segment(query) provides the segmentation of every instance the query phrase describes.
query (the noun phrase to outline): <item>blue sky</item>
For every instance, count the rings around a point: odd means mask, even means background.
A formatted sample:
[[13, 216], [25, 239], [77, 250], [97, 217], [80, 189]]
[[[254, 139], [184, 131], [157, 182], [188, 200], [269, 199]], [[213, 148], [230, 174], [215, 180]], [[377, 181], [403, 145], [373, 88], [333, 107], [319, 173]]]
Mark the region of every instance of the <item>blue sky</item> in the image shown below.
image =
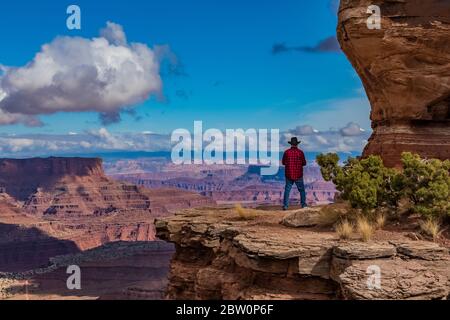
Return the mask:
[[[177, 128], [192, 128], [193, 120], [202, 120], [207, 128], [276, 128], [287, 131], [299, 126], [309, 125], [321, 131], [328, 131], [331, 127], [337, 130], [353, 122], [370, 131], [368, 102], [359, 79], [343, 53], [300, 50], [287, 50], [278, 54], [271, 53], [274, 44], [284, 43], [286, 47], [316, 47], [321, 41], [335, 35], [337, 20], [334, 0], [303, 1], [297, 0], [269, 1], [208, 0], [120, 1], [29, 1], [17, 0], [2, 4], [0, 16], [0, 36], [2, 43], [0, 54], [0, 65], [22, 67], [32, 60], [43, 44], [51, 43], [56, 36], [82, 37], [88, 39], [99, 37], [99, 31], [110, 21], [122, 26], [129, 43], [136, 42], [146, 44], [151, 50], [156, 45], [168, 45], [178, 61], [176, 68], [182, 75], [165, 72], [167, 62], [162, 62], [162, 94], [129, 106], [133, 113], [121, 113], [121, 121], [106, 126], [98, 120], [98, 113], [74, 111], [37, 115], [44, 125], [31, 128], [20, 123], [0, 126], [0, 131], [5, 135], [55, 134], [82, 133], [103, 128], [112, 134], [149, 131], [165, 135]], [[72, 3], [81, 7], [83, 29], [74, 31], [66, 28], [66, 7]]]

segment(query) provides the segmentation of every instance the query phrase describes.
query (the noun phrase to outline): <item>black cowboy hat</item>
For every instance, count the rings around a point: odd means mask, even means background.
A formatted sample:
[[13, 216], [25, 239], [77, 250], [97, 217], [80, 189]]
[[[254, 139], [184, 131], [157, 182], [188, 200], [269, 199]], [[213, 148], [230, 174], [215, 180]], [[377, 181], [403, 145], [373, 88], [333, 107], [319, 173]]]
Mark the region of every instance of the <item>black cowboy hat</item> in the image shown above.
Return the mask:
[[288, 141], [289, 144], [295, 146], [296, 146], [302, 142], [298, 140], [297, 137], [292, 137], [290, 141]]

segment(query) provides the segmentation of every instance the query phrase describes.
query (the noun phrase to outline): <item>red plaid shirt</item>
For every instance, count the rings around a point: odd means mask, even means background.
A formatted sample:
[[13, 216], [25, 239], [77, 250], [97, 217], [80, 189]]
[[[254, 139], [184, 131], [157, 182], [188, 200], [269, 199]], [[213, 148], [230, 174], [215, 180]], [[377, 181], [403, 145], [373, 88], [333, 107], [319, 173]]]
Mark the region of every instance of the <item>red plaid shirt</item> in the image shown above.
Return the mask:
[[285, 175], [287, 179], [295, 181], [301, 179], [303, 176], [303, 168], [306, 164], [306, 160], [303, 151], [298, 148], [294, 146], [287, 150], [286, 150], [283, 156], [282, 163], [285, 167]]

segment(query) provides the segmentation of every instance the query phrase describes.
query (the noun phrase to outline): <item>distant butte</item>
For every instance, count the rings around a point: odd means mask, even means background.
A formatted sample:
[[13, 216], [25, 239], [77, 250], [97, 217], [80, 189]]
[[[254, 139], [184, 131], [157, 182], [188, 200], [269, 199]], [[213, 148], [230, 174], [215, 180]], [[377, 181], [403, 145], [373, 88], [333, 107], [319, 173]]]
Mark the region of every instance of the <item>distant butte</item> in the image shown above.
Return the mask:
[[[364, 155], [375, 154], [381, 155], [388, 166], [399, 166], [401, 152], [408, 151], [418, 153], [423, 157], [445, 159], [450, 159], [450, 6], [448, 1], [436, 0], [383, 1], [361, 0], [341, 0], [339, 12], [338, 38], [343, 50], [361, 78], [372, 107], [371, 117], [373, 133], [364, 151]], [[382, 18], [380, 30], [369, 30], [366, 23], [369, 16], [366, 9], [373, 4], [380, 5]]]
[[103, 181], [107, 180], [103, 172], [102, 165], [102, 160], [99, 158], [85, 158], [51, 157], [49, 158], [8, 159], [0, 159], [0, 187], [4, 188], [8, 194], [21, 201], [26, 200], [38, 188], [51, 188], [60, 181], [64, 181], [80, 179], [90, 177]]
[[108, 178], [104, 173], [101, 158], [89, 158], [52, 157], [48, 158], [14, 159], [0, 159], [0, 191], [9, 195], [17, 201], [23, 202], [25, 211], [37, 216], [53, 216], [64, 217], [72, 219], [85, 216], [104, 216], [127, 212], [144, 212], [155, 215], [165, 214], [172, 209], [186, 208], [196, 204], [203, 205], [212, 204], [210, 200], [191, 192], [186, 192], [179, 190], [149, 190], [129, 183], [119, 182]]

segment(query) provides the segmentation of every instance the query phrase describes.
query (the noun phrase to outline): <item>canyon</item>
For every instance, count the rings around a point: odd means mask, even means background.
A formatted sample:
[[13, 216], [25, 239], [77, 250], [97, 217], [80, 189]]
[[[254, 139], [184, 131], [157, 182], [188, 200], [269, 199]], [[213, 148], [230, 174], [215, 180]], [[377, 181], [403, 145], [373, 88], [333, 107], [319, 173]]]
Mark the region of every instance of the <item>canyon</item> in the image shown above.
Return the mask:
[[[160, 159], [116, 160], [105, 165], [108, 173], [104, 173], [102, 160], [94, 158], [51, 158], [44, 159], [0, 159], [0, 291], [6, 299], [158, 299], [165, 297], [170, 261], [174, 253], [174, 245], [159, 241], [155, 233], [154, 219], [168, 217], [183, 209], [201, 207], [215, 208], [217, 202], [230, 205], [239, 202], [255, 206], [267, 204], [278, 204], [282, 196], [283, 172], [271, 177], [262, 177], [259, 166], [176, 166]], [[334, 187], [323, 181], [317, 167], [309, 167], [305, 170], [310, 202], [333, 202], [335, 193]], [[67, 278], [65, 267], [71, 264], [79, 264], [83, 275], [83, 289], [77, 293], [69, 290], [64, 286]], [[298, 200], [298, 195], [293, 194], [293, 201]]]
[[[277, 209], [283, 196], [283, 170], [272, 176], [262, 176], [262, 166], [240, 165], [175, 165], [168, 159], [120, 159], [106, 163], [98, 158], [51, 158], [0, 159], [0, 299], [7, 299], [266, 299], [326, 300], [331, 299], [450, 299], [450, 258], [448, 235], [444, 243], [428, 241], [417, 234], [418, 224], [388, 226], [376, 232], [369, 243], [355, 237], [342, 241], [331, 228], [320, 227], [313, 218], [323, 210], [349, 210], [340, 203], [333, 204], [337, 191], [333, 184], [323, 180], [318, 166], [313, 163], [304, 169], [309, 208], [285, 212]], [[362, 155], [380, 155], [388, 167], [399, 167], [401, 152], [410, 151], [428, 158], [450, 159], [450, 8], [445, 0], [379, 0], [376, 4], [381, 8], [381, 29], [367, 29], [367, 8], [375, 3], [368, 0], [341, 0], [337, 36], [342, 49], [360, 77], [370, 102], [373, 133]], [[74, 264], [81, 266], [83, 286], [81, 291], [68, 290], [66, 267]], [[368, 286], [368, 271], [379, 269], [382, 285], [374, 289]], [[244, 217], [232, 205], [242, 203], [259, 213], [252, 218]], [[292, 200], [297, 203], [300, 195], [293, 190]]]
[[[61, 299], [94, 300], [100, 299], [141, 300], [158, 300], [163, 298], [167, 282], [168, 266], [173, 253], [173, 245], [159, 241], [137, 242], [119, 241], [106, 244], [102, 246], [79, 253], [53, 257], [45, 267], [19, 272], [10, 273], [0, 272], [0, 299], [23, 300], [57, 300]], [[69, 290], [66, 285], [68, 276], [67, 267], [73, 265], [80, 266], [81, 286], [80, 290]]]
[[[127, 183], [112, 180], [104, 174], [101, 159], [79, 158], [52, 158], [42, 159], [0, 159], [0, 273], [15, 274], [48, 267], [52, 258], [63, 256], [84, 254], [87, 250], [100, 248], [113, 242], [146, 243], [150, 246], [156, 240], [153, 222], [154, 218], [167, 216], [180, 209], [201, 206], [213, 206], [215, 202], [194, 192], [166, 188], [150, 190]], [[144, 253], [147, 257], [163, 255], [161, 259], [154, 259], [157, 264], [162, 265], [157, 261], [164, 261], [166, 270], [172, 247], [161, 245], [162, 253], [158, 253], [158, 247], [152, 247]], [[166, 278], [163, 265], [157, 275], [161, 292]], [[139, 254], [122, 267], [133, 269], [133, 261], [139, 262]], [[100, 270], [105, 267], [106, 259], [100, 259], [95, 266]], [[10, 277], [0, 275], [3, 280]], [[149, 258], [149, 267], [153, 259]], [[35, 278], [28, 281], [39, 281]]]
[[[409, 151], [428, 158], [450, 159], [450, 7], [447, 1], [437, 0], [384, 1], [354, 0], [341, 0], [337, 33], [341, 47], [354, 67], [361, 79], [372, 107], [371, 116], [373, 133], [364, 151], [364, 155], [375, 154], [380, 155], [388, 166], [400, 166], [400, 157], [402, 152]], [[366, 23], [368, 6], [377, 4], [381, 10], [381, 29], [368, 29]]]
[[[220, 204], [244, 203], [248, 205], [278, 205], [282, 202], [284, 190], [284, 168], [280, 168], [278, 174], [270, 176], [262, 176], [261, 166], [255, 165], [180, 165], [176, 166], [166, 160], [161, 159], [156, 166], [154, 160], [142, 158], [137, 160], [121, 160], [117, 162], [108, 164], [106, 171], [112, 178], [134, 184], [151, 189], [172, 188], [196, 192], [211, 199]], [[320, 168], [313, 162], [304, 169], [305, 175], [304, 179], [307, 193], [307, 202], [311, 205], [333, 203], [337, 192], [335, 187], [332, 183], [324, 181], [320, 172]], [[299, 203], [300, 196], [296, 189], [291, 195], [292, 203]]]

